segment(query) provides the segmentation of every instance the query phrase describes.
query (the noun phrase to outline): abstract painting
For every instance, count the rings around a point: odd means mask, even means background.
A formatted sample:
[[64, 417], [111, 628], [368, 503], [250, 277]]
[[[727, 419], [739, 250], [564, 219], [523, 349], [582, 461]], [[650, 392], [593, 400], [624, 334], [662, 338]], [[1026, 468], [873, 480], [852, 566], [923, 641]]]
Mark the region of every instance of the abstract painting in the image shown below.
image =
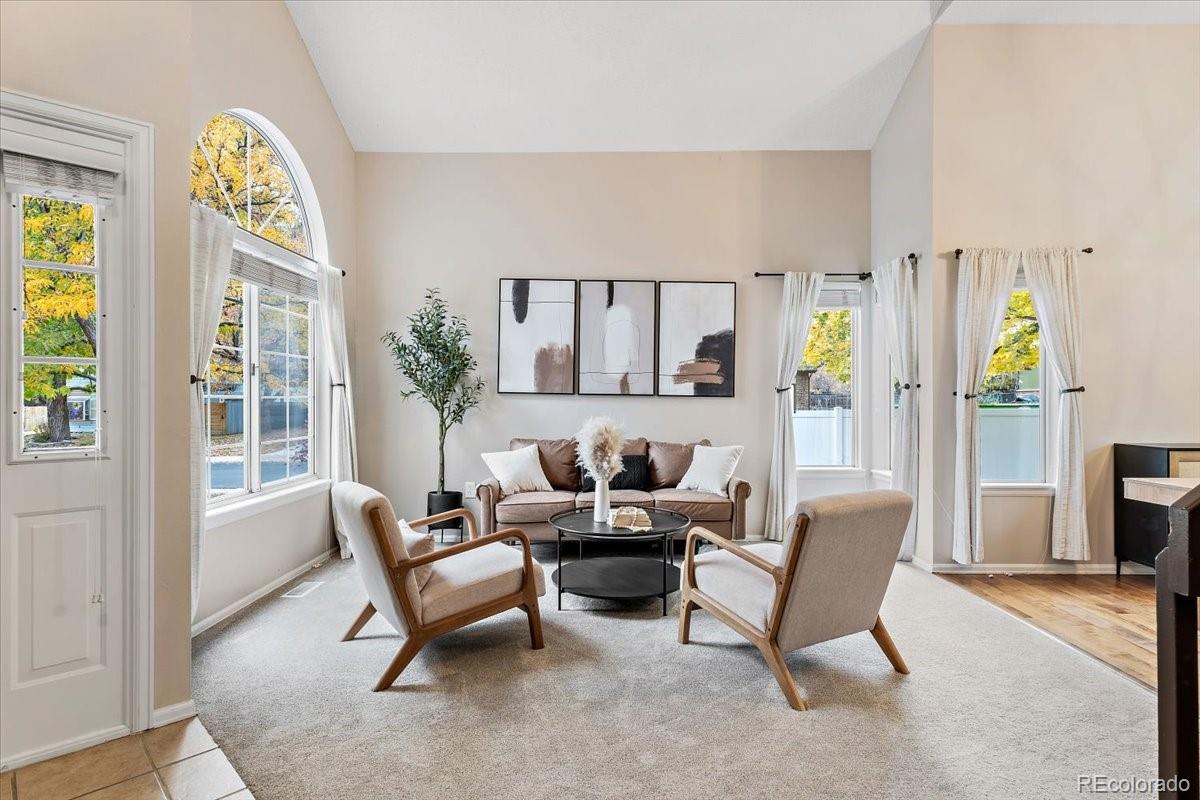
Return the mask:
[[571, 394], [575, 391], [575, 366], [576, 282], [572, 280], [534, 279], [501, 279], [499, 289], [499, 344], [497, 389], [503, 393]]
[[579, 285], [579, 393], [590, 395], [654, 395], [655, 281], [625, 280], [580, 280]]
[[659, 282], [659, 327], [658, 394], [666, 396], [688, 396], [733, 397], [735, 381], [735, 346], [736, 284], [732, 282]]

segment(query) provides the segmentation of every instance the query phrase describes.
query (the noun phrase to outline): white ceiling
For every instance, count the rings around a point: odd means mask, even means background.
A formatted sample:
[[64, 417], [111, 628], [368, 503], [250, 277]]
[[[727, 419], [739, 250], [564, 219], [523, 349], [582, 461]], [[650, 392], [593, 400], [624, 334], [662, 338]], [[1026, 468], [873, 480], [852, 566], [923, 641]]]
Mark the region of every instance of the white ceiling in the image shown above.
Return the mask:
[[[353, 2], [346, 0], [288, 0], [288, 6], [356, 151], [459, 152], [660, 151], [808, 149], [866, 149], [872, 145], [926, 35], [937, 2], [910, 0], [867, 2], [608, 2]], [[1035, 2], [956, 0], [944, 8], [938, 23], [1200, 22], [1200, 2]]]

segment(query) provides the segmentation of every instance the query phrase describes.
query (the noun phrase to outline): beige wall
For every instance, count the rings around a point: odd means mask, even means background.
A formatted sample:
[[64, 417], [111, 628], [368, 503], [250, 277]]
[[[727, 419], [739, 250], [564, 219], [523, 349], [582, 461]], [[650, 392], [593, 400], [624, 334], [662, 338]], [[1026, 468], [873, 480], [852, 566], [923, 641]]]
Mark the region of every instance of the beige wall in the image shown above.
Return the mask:
[[[359, 276], [356, 388], [362, 477], [389, 495], [402, 515], [420, 515], [437, 476], [433, 413], [417, 400], [403, 402], [398, 393], [402, 384], [378, 338], [387, 330], [401, 327], [427, 286], [441, 286], [454, 311], [468, 317], [481, 370], [490, 387], [484, 403], [448, 440], [448, 488], [487, 476], [479, 452], [504, 448], [512, 435], [571, 436], [586, 416], [605, 412], [626, 423], [629, 433], [684, 441], [708, 435], [715, 443], [739, 443], [747, 448], [738, 472], [753, 483], [750, 529], [760, 527], [769, 462], [779, 279], [753, 279], [753, 271], [798, 268], [858, 271], [869, 258], [869, 164], [867, 152], [785, 153], [474, 155], [357, 155]], [[737, 385], [734, 399], [545, 397], [494, 394], [498, 281], [501, 276], [528, 277], [737, 280]]]
[[156, 270], [155, 403], [158, 410], [155, 431], [155, 706], [164, 706], [190, 698], [189, 556], [188, 453], [189, 441], [187, 415], [164, 412], [188, 406], [188, 347], [185, 321], [188, 310], [188, 200], [187, 173], [190, 148], [188, 94], [191, 7], [185, 3], [0, 2], [0, 82], [2, 86], [151, 123], [155, 128], [155, 254]]
[[[927, 37], [871, 151], [871, 175], [872, 263], [877, 265], [909, 253], [918, 255], [916, 278], [918, 313], [918, 373], [920, 377], [918, 434], [920, 482], [916, 502], [918, 533], [915, 557], [927, 562], [931, 557], [931, 528], [937, 506], [931, 479], [935, 438], [945, 440], [945, 429], [933, 424], [938, 406], [933, 377], [935, 358], [933, 327], [941, 322], [933, 312], [935, 291], [941, 298], [945, 293], [946, 267], [932, 249], [933, 91], [933, 42]], [[875, 436], [876, 467], [891, 468], [887, 457], [889, 446], [885, 436]], [[873, 366], [877, 377], [887, 376], [887, 356], [878, 349], [883, 337], [876, 336]], [[885, 390], [873, 393], [871, 405], [890, 404], [890, 393]], [[875, 427], [886, 434], [891, 428], [880, 424]]]
[[[1094, 562], [1112, 563], [1112, 443], [1124, 441], [1197, 441], [1200, 437], [1200, 372], [1194, 369], [1200, 336], [1200, 26], [945, 26], [936, 28], [933, 69], [933, 252], [946, 253], [956, 247], [995, 245], [1015, 247], [1062, 244], [1096, 247], [1080, 264], [1085, 394], [1081, 396], [1089, 520]], [[984, 540], [989, 563], [1048, 562], [1047, 498], [990, 498], [984, 503]], [[944, 517], [935, 517], [933, 560], [949, 562], [950, 528]], [[939, 486], [952, 479], [953, 456], [937, 448], [933, 479]], [[953, 418], [941, 396], [952, 383], [943, 383], [934, 407], [936, 425], [953, 428]], [[935, 312], [953, 320], [952, 294], [935, 304]], [[952, 256], [937, 266], [951, 268]]]
[[[190, 133], [193, 138], [213, 115], [230, 108], [250, 109], [267, 118], [283, 132], [297, 152], [314, 185], [324, 223], [330, 261], [348, 269], [347, 296], [352, 300], [355, 280], [354, 153], [285, 5], [275, 2], [216, 2], [210, 0], [193, 4]], [[332, 547], [331, 511], [327, 494], [208, 529], [206, 537], [197, 621], [238, 602]]]
[[[290, 137], [313, 177], [325, 216], [332, 258], [344, 264], [354, 261], [353, 152], [284, 6], [275, 2], [212, 3], [34, 2], [7, 0], [0, 4], [0, 86], [152, 123], [155, 127], [156, 388], [155, 472], [155, 706], [164, 707], [190, 698], [188, 422], [186, 413], [174, 413], [188, 405], [188, 163], [194, 136], [208, 116], [228, 106], [248, 107], [267, 116]], [[245, 546], [279, 554], [278, 560], [266, 564], [259, 585], [315, 556], [311, 537], [288, 537], [285, 526], [264, 526], [275, 530], [280, 541], [246, 537]], [[314, 530], [328, 529], [322, 515], [314, 514]], [[248, 585], [259, 579], [243, 574], [238, 578]]]

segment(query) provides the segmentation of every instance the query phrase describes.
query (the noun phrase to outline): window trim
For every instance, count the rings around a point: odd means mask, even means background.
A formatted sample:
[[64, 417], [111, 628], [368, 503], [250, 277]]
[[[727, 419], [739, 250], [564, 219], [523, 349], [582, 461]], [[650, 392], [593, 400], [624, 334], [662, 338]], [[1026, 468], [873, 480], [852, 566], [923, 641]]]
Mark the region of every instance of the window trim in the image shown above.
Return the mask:
[[[265, 484], [261, 482], [260, 386], [257, 313], [259, 308], [258, 293], [262, 287], [244, 281], [243, 328], [244, 332], [243, 359], [244, 456], [243, 461], [243, 488], [206, 498], [206, 517], [219, 518], [224, 509], [261, 500], [266, 505], [275, 494], [285, 494], [305, 484], [329, 480], [324, 475], [324, 426], [319, 422], [324, 419], [324, 392], [319, 378], [324, 368], [322, 347], [317, 336], [321, 323], [319, 302], [310, 300], [309, 325], [309, 472], [304, 475], [286, 478]], [[283, 248], [279, 248], [296, 259], [305, 258]], [[207, 455], [205, 469], [210, 468]], [[285, 263], [285, 267], [292, 269], [292, 265]]]
[[[867, 440], [864, 429], [863, 399], [866, 379], [868, 371], [862, 362], [863, 342], [870, 333], [869, 312], [864, 312], [865, 301], [861, 284], [836, 281], [826, 282], [823, 290], [856, 292], [859, 296], [859, 302], [853, 305], [833, 304], [823, 304], [819, 301], [814, 311], [831, 310], [847, 310], [851, 314], [851, 402], [852, 440], [850, 451], [852, 462], [848, 464], [794, 464], [798, 478], [858, 478], [866, 475], [867, 471], [864, 465], [864, 444]], [[798, 462], [800, 456], [798, 451], [796, 457]]]
[[[1056, 435], [1058, 422], [1057, 403], [1049, 402], [1048, 398], [1056, 398], [1059, 394], [1059, 383], [1053, 369], [1048, 369], [1040, 327], [1041, 323], [1039, 318], [1039, 382], [1040, 436], [1042, 475], [1042, 481], [1024, 479], [1007, 481], [1001, 480], [980, 480], [982, 494], [989, 496], [1036, 496], [1053, 495], [1055, 484], [1052, 479], [1056, 472], [1056, 448], [1050, 445], [1051, 439]], [[1014, 284], [1010, 290], [1009, 295], [1017, 291], [1029, 291], [1023, 265], [1018, 270]]]

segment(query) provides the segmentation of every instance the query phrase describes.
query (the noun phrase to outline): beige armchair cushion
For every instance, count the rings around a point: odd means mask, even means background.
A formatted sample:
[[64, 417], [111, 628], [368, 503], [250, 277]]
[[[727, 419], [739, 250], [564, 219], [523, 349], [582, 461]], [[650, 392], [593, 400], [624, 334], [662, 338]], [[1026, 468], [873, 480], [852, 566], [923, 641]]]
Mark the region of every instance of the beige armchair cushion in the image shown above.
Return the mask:
[[[498, 542], [470, 550], [433, 563], [430, 579], [420, 594], [423, 624], [429, 624], [504, 597], [520, 590], [524, 577], [524, 559], [522, 550]], [[541, 566], [534, 560], [533, 567], [538, 597], [545, 594], [545, 577]]]
[[[654, 508], [654, 497], [649, 493], [644, 491], [628, 489], [610, 490], [610, 503], [613, 508], [624, 505], [648, 508]], [[589, 508], [595, 506], [595, 492], [585, 492], [577, 495], [575, 499], [576, 508]]]
[[686, 515], [695, 522], [705, 522], [728, 521], [732, 519], [734, 505], [728, 496], [704, 492], [674, 489], [660, 489], [652, 492], [656, 507], [681, 513]]
[[[411, 528], [405, 520], [401, 519], [398, 523], [400, 536], [403, 546], [399, 547], [392, 541], [393, 550], [397, 553], [407, 552], [409, 558], [414, 558], [435, 552], [435, 545], [432, 533], [421, 533]], [[424, 565], [411, 570], [419, 591], [427, 583], [432, 571], [432, 565]]]
[[495, 518], [498, 523], [513, 524], [536, 522], [546, 522], [553, 514], [567, 510], [575, 510], [575, 492], [558, 490], [549, 492], [523, 492], [507, 496], [497, 503], [495, 509]]
[[[401, 635], [408, 636], [409, 630], [400, 601], [393, 588], [391, 569], [374, 534], [370, 515], [373, 509], [378, 511], [394, 556], [399, 560], [409, 557], [396, 515], [389, 501], [383, 495], [367, 486], [350, 482], [339, 482], [332, 489], [333, 510], [340, 529], [347, 533], [363, 584], [372, 605]], [[410, 602], [419, 618], [420, 611], [419, 589], [411, 571], [404, 577], [404, 586]]]
[[[771, 575], [724, 550], [718, 550], [694, 556], [696, 588], [757, 629], [765, 632], [774, 601], [775, 584]], [[782, 544], [764, 542], [745, 545], [745, 549], [775, 564], [779, 563], [783, 551]]]

